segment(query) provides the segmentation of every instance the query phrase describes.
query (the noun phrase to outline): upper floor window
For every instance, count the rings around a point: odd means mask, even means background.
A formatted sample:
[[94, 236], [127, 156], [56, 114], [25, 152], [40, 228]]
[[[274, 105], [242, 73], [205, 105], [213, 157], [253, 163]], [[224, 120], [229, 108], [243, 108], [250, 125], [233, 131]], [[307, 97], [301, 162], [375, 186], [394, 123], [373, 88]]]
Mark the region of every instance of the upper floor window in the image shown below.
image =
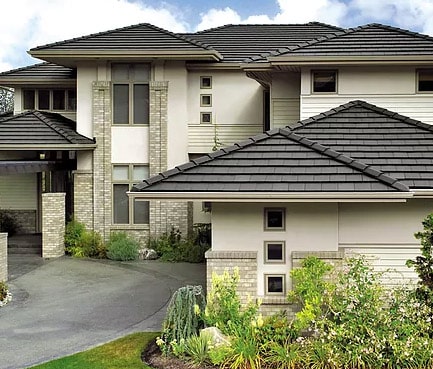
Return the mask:
[[419, 70], [418, 73], [418, 84], [417, 88], [418, 92], [433, 92], [433, 70], [429, 70], [425, 69], [427, 70]]
[[69, 111], [76, 111], [76, 89], [25, 89], [22, 94], [23, 102], [23, 109], [28, 110], [33, 110], [35, 109], [40, 110]]
[[312, 71], [312, 89], [313, 93], [337, 93], [337, 72], [330, 70], [321, 70], [319, 71]]
[[149, 124], [149, 90], [150, 68], [150, 64], [112, 64], [112, 70], [113, 92], [113, 124]]
[[264, 229], [267, 230], [271, 230], [269, 231], [275, 230], [279, 231], [281, 230], [285, 230], [285, 209], [283, 208], [265, 208], [264, 213]]

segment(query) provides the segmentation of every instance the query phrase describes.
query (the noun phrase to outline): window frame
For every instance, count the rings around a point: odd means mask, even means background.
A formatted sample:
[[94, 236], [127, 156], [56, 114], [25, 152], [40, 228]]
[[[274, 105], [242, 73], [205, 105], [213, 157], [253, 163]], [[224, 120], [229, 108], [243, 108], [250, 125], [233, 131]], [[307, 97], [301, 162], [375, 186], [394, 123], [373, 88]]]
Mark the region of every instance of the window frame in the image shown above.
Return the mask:
[[[285, 215], [286, 210], [285, 208], [279, 207], [274, 208], [270, 207], [266, 207], [268, 208], [264, 208], [264, 230], [267, 231], [285, 231], [286, 225], [286, 213]], [[275, 212], [277, 211], [281, 212], [282, 217], [281, 224], [282, 222], [282, 227], [270, 227], [269, 224], [269, 212]]]
[[[212, 124], [212, 112], [200, 112], [200, 124], [204, 124], [209, 125], [207, 124]], [[207, 115], [209, 115], [209, 121], [205, 120], [204, 121], [204, 117]]]
[[[112, 99], [112, 126], [130, 126], [139, 127], [141, 126], [148, 127], [150, 123], [150, 84], [152, 68], [150, 63], [111, 63]], [[128, 122], [123, 123], [116, 123], [114, 115], [115, 107], [114, 90], [116, 85], [128, 85]], [[147, 115], [147, 123], [134, 123], [135, 111], [134, 101], [135, 91], [135, 85], [146, 85], [147, 87], [148, 100]], [[148, 68], [148, 80], [139, 79], [135, 79], [135, 65], [146, 65]], [[113, 66], [117, 66], [122, 65], [127, 66], [127, 79], [121, 79], [123, 78], [115, 79], [114, 74]]]
[[433, 84], [433, 69], [429, 68], [426, 68], [422, 69], [417, 69], [416, 72], [416, 92], [422, 94], [432, 94], [433, 92], [433, 86], [431, 90], [420, 90], [420, 73], [425, 72], [430, 73], [430, 74], [432, 77], [432, 86]]
[[[134, 180], [134, 167], [147, 167], [149, 172], [149, 163], [116, 163], [112, 165], [111, 177], [112, 187], [112, 197], [111, 201], [112, 205], [112, 224], [116, 226], [144, 226], [149, 225], [150, 221], [149, 217], [150, 215], [150, 205], [149, 201], [145, 200], [137, 199], [133, 197], [129, 196], [128, 199], [128, 223], [123, 223], [115, 222], [114, 191], [114, 187], [117, 185], [128, 185], [128, 192], [135, 183], [139, 180]], [[143, 202], [147, 202], [148, 206], [147, 213], [147, 223], [134, 223], [135, 213], [135, 201]], [[115, 179], [114, 174], [114, 167], [127, 167], [128, 179]], [[140, 180], [146, 179], [145, 177]]]
[[[265, 273], [264, 276], [264, 291], [266, 296], [285, 296], [286, 290], [286, 276], [285, 274], [281, 274], [271, 273], [272, 274]], [[282, 291], [280, 292], [273, 292], [269, 291], [269, 278], [272, 277], [279, 277], [281, 278], [282, 286]]]
[[[314, 94], [337, 94], [338, 92], [338, 70], [334, 69], [320, 69], [316, 70], [311, 70], [311, 93]], [[315, 75], [319, 73], [330, 73], [334, 74], [334, 80], [335, 78], [334, 85], [335, 83], [334, 90], [335, 91], [316, 91], [315, 88]]]
[[[23, 111], [36, 110], [46, 111], [63, 112], [76, 112], [76, 100], [77, 92], [75, 88], [69, 87], [71, 88], [24, 88], [21, 95], [22, 97], [21, 105]], [[63, 99], [64, 109], [54, 109], [54, 91], [63, 91]], [[41, 91], [48, 91], [48, 108], [40, 108], [40, 100], [39, 95]], [[31, 108], [25, 106], [25, 102], [24, 94], [27, 92], [33, 92], [33, 107]], [[70, 96], [73, 96], [73, 99], [75, 99], [75, 108], [69, 109]]]
[[[264, 263], [267, 264], [285, 264], [286, 262], [286, 246], [285, 241], [264, 241]], [[282, 250], [281, 251], [282, 255], [282, 259], [269, 259], [269, 253], [268, 246], [272, 244], [273, 245], [281, 245]]]
[[[200, 76], [200, 89], [212, 89], [213, 85], [212, 76]], [[209, 80], [209, 84], [206, 83], [205, 85], [204, 81], [206, 80]]]

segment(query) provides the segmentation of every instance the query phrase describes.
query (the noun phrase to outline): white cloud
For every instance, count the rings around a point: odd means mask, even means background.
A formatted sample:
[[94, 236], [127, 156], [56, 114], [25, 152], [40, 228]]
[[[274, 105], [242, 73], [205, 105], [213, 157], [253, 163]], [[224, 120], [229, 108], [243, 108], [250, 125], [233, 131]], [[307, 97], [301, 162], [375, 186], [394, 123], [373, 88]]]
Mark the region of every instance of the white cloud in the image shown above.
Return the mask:
[[2, 3], [2, 14], [7, 16], [2, 18], [2, 32], [0, 38], [0, 70], [5, 70], [30, 63], [25, 51], [36, 46], [93, 33], [138, 23], [148, 22], [175, 32], [187, 32], [187, 24], [183, 21], [181, 12], [176, 12], [166, 6], [165, 7], [155, 8], [137, 1], [119, 0], [52, 0], [48, 2], [44, 0], [15, 0]]
[[237, 12], [227, 6], [225, 9], [211, 9], [206, 13], [200, 14], [201, 18], [201, 22], [197, 26], [196, 30], [201, 30], [216, 27], [223, 25], [230, 24], [236, 24], [241, 23], [241, 17]]

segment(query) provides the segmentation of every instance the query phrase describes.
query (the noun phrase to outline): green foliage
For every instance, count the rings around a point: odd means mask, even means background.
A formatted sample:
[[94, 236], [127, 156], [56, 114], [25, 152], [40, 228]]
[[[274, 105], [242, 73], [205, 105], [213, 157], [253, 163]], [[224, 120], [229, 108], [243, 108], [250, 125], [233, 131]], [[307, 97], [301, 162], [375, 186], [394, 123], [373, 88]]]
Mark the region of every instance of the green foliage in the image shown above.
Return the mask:
[[258, 339], [261, 344], [265, 345], [271, 342], [283, 346], [292, 341], [298, 337], [298, 329], [294, 326], [293, 321], [288, 318], [285, 313], [282, 313], [269, 316], [264, 318], [263, 323], [257, 333]]
[[433, 310], [433, 214], [431, 214], [423, 220], [423, 231], [415, 233], [415, 238], [421, 241], [421, 256], [417, 256], [415, 260], [408, 260], [406, 264], [410, 267], [413, 267], [419, 276], [419, 281], [417, 291], [416, 289], [417, 296], [421, 301], [427, 303]]
[[212, 348], [212, 339], [210, 335], [205, 333], [200, 333], [200, 335], [194, 335], [187, 338], [185, 344], [185, 353], [188, 357], [188, 361], [192, 362], [195, 365], [201, 365], [205, 363], [211, 363], [209, 355], [210, 348]]
[[14, 108], [14, 93], [13, 89], [7, 87], [1, 86], [0, 87], [0, 113], [11, 112], [13, 112]]
[[324, 278], [333, 270], [332, 266], [315, 257], [309, 257], [303, 260], [300, 268], [296, 268], [291, 271], [291, 275], [294, 287], [287, 295], [288, 301], [292, 303], [297, 302], [302, 304], [302, 310], [296, 313], [296, 319], [293, 326], [298, 332], [307, 328], [323, 314], [324, 300], [325, 292], [332, 288], [330, 283]]
[[271, 368], [280, 369], [295, 369], [299, 367], [302, 362], [303, 353], [300, 345], [293, 343], [285, 342], [287, 343], [277, 343], [273, 341], [269, 341], [266, 348], [266, 355], [264, 359], [265, 364]]
[[5, 282], [1, 281], [0, 282], [0, 301], [2, 301], [6, 299], [8, 292], [8, 288]]
[[240, 328], [250, 326], [251, 322], [257, 314], [259, 304], [251, 301], [245, 306], [242, 306], [237, 291], [239, 280], [239, 271], [236, 267], [232, 275], [226, 270], [221, 276], [213, 272], [211, 283], [211, 288], [207, 296], [207, 303], [204, 316], [204, 320], [207, 326], [216, 326], [225, 334], [230, 335], [237, 332]]
[[9, 234], [8, 235], [9, 237], [14, 235], [15, 234], [16, 234], [19, 229], [19, 225], [15, 216], [11, 214], [6, 211], [0, 210], [0, 232], [4, 232]]
[[200, 312], [204, 309], [205, 301], [201, 286], [186, 286], [178, 289], [173, 295], [167, 309], [167, 314], [163, 326], [162, 336], [157, 339], [157, 343], [160, 347], [162, 352], [167, 354], [171, 352], [177, 356], [181, 356], [185, 350], [185, 343], [188, 338], [197, 335], [199, 331], [203, 326], [203, 323]]
[[65, 247], [66, 253], [79, 258], [83, 257], [104, 258], [106, 257], [106, 249], [104, 243], [100, 234], [94, 231], [88, 231], [83, 224], [75, 220], [69, 221], [66, 226], [64, 241], [65, 239]]
[[246, 335], [236, 335], [232, 340], [230, 346], [227, 347], [228, 352], [223, 363], [223, 367], [228, 367], [231, 369], [260, 369], [262, 365], [262, 357], [259, 344], [258, 346], [256, 341], [253, 335], [248, 334]]
[[113, 232], [110, 237], [107, 247], [107, 256], [109, 259], [116, 260], [124, 261], [131, 260], [135, 260], [138, 258], [140, 245], [137, 241], [129, 236], [124, 232]]
[[150, 239], [149, 244], [149, 248], [154, 249], [163, 261], [176, 262], [184, 262], [199, 263], [205, 260], [204, 255], [210, 246], [205, 241], [207, 229], [202, 226], [197, 226], [195, 229], [195, 233], [191, 239], [184, 239], [179, 229], [171, 228], [170, 232], [166, 233], [159, 237]]

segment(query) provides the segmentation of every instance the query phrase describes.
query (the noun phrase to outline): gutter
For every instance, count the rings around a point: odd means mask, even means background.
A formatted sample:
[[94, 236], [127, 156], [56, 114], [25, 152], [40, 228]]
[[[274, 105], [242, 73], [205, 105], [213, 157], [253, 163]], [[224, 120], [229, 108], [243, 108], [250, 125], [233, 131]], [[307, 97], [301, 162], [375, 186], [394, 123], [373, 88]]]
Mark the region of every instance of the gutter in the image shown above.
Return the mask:
[[406, 202], [407, 199], [413, 198], [413, 192], [350, 192], [289, 192], [279, 192], [271, 193], [265, 192], [261, 193], [255, 192], [145, 192], [138, 192], [130, 191], [126, 194], [135, 199], [141, 199], [181, 200], [188, 201], [196, 200], [218, 202], [313, 202]]

